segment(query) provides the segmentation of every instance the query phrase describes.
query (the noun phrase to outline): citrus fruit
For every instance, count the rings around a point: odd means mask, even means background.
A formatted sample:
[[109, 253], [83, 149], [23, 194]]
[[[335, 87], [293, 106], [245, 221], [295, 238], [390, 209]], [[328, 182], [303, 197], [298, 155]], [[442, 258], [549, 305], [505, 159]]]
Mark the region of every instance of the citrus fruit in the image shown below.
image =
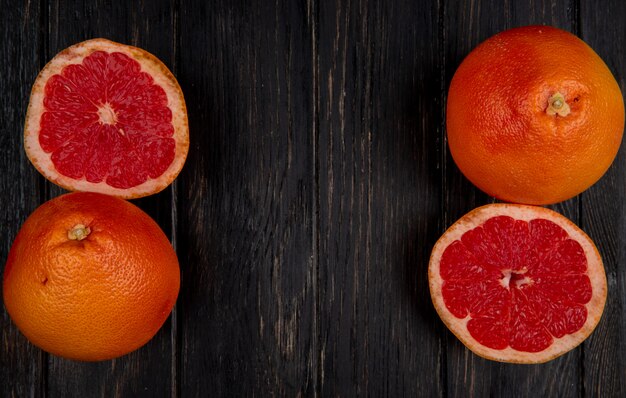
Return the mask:
[[429, 282], [431, 297], [438, 314], [449, 329], [473, 352], [485, 358], [498, 361], [520, 363], [539, 363], [548, 361], [576, 347], [591, 333], [599, 321], [606, 301], [607, 283], [601, 258], [594, 244], [586, 234], [564, 216], [546, 208], [511, 204], [494, 204], [477, 208], [461, 218], [446, 231], [434, 246], [429, 265]]
[[4, 272], [3, 285], [4, 303], [9, 314], [17, 326], [32, 343], [49, 352], [62, 357], [86, 361], [104, 360], [120, 356], [136, 349], [150, 340], [166, 320], [177, 298], [180, 281], [177, 257], [167, 238], [155, 222], [135, 205], [118, 198], [97, 193], [70, 193], [50, 200], [35, 210], [22, 226], [10, 250]]
[[624, 104], [620, 89], [609, 69], [596, 53], [580, 39], [569, 33], [549, 26], [528, 26], [504, 31], [483, 42], [468, 55], [455, 72], [450, 85], [447, 104], [447, 136], [451, 155], [462, 173], [481, 190], [504, 201], [529, 204], [546, 204], [560, 202], [581, 193], [601, 178], [613, 161], [621, 143], [624, 126]]
[[47, 179], [68, 190], [100, 192], [123, 198], [142, 197], [161, 191], [171, 183], [179, 173], [186, 159], [189, 143], [188, 122], [184, 97], [176, 79], [163, 63], [144, 50], [103, 39], [93, 39], [73, 45], [56, 55], [42, 70], [33, 85], [25, 123], [25, 150], [32, 163]]

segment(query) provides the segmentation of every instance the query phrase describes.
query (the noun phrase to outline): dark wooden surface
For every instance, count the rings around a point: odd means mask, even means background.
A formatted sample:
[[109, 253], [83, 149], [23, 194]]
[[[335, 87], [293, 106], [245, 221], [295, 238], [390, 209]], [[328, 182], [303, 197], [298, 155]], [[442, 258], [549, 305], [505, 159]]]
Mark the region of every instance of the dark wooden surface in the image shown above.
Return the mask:
[[426, 270], [431, 247], [445, 228], [467, 211], [493, 200], [476, 189], [459, 173], [447, 150], [444, 119], [447, 86], [458, 64], [480, 41], [506, 28], [529, 24], [549, 24], [577, 33], [601, 55], [624, 88], [626, 72], [626, 5], [622, 0], [418, 1], [188, 1], [0, 1], [0, 268], [22, 222], [42, 202], [63, 192], [40, 177], [23, 153], [22, 129], [30, 88], [40, 68], [61, 49], [82, 40], [99, 36], [142, 47], [164, 60], [178, 78], [187, 99], [191, 133], [189, 157], [182, 173], [171, 189], [136, 202], [159, 222], [178, 250], [183, 285], [173, 314], [151, 343], [126, 357], [98, 363], [79, 363], [51, 356], [30, 345], [11, 322], [3, 308], [0, 312], [0, 397], [49, 397], [364, 396], [436, 396], [625, 397], [626, 393], [626, 158], [624, 147], [606, 176], [585, 194], [553, 207], [575, 221], [595, 240], [605, 261], [609, 286], [608, 302], [602, 321], [592, 336], [576, 350], [546, 365], [522, 366], [490, 362], [473, 355], [447, 331], [434, 312], [428, 293]]

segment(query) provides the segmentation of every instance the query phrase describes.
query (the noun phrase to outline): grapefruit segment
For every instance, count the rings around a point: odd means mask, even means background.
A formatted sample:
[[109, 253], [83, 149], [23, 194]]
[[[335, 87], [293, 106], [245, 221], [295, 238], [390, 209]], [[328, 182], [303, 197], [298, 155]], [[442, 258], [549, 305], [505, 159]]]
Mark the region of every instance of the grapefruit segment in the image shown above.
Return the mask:
[[25, 133], [25, 147], [27, 155], [38, 170], [51, 181], [69, 190], [100, 192], [124, 198], [142, 197], [158, 192], [170, 184], [179, 173], [186, 159], [189, 143], [187, 114], [183, 94], [175, 78], [163, 63], [144, 50], [103, 39], [93, 39], [72, 46], [55, 56], [40, 73], [33, 87], [26, 120]]
[[465, 215], [446, 231], [434, 246], [429, 265], [429, 280], [431, 296], [436, 310], [446, 325], [470, 350], [485, 358], [504, 362], [527, 363], [542, 363], [561, 355], [577, 346], [590, 334], [597, 324], [603, 311], [607, 290], [606, 279], [601, 258], [591, 239], [581, 230], [565, 217], [549, 209], [531, 206], [508, 204], [494, 204], [481, 207]]

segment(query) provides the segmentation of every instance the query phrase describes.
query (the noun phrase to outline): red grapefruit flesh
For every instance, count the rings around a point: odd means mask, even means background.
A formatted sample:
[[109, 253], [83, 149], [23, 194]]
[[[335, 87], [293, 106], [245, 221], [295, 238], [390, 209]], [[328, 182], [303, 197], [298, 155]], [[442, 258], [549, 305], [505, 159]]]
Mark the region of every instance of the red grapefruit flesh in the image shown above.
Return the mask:
[[40, 73], [33, 86], [25, 124], [25, 150], [32, 163], [46, 178], [68, 190], [100, 192], [123, 198], [133, 198], [145, 196], [161, 191], [175, 179], [185, 163], [189, 145], [188, 120], [183, 94], [175, 78], [163, 63], [144, 50], [103, 39], [93, 39], [73, 45], [55, 56]]
[[602, 260], [594, 244], [586, 234], [564, 216], [546, 208], [511, 204], [493, 204], [478, 208], [464, 216], [448, 229], [434, 246], [429, 265], [429, 281], [432, 300], [439, 315], [448, 328], [471, 350], [479, 356], [496, 361], [519, 363], [540, 363], [548, 361], [571, 350], [587, 338], [599, 321], [606, 301], [607, 285]]

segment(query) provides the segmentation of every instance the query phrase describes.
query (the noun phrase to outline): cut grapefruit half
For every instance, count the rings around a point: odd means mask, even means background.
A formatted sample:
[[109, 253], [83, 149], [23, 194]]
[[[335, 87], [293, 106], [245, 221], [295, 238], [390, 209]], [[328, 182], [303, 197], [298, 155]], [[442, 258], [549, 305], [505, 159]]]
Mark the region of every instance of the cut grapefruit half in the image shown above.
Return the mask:
[[472, 351], [482, 357], [496, 361], [518, 363], [544, 363], [571, 350], [587, 338], [599, 322], [606, 301], [607, 283], [602, 260], [593, 242], [583, 231], [565, 217], [547, 208], [510, 204], [492, 204], [475, 209], [461, 218], [446, 231], [434, 246], [429, 265], [429, 282], [431, 297], [437, 312], [448, 328]]
[[93, 39], [73, 45], [56, 55], [42, 70], [33, 85], [25, 123], [25, 150], [33, 165], [50, 181], [68, 190], [99, 192], [123, 198], [143, 197], [161, 191], [175, 179], [185, 163], [189, 145], [188, 119], [183, 93], [176, 79], [164, 64], [153, 55], [141, 49], [103, 39]]

